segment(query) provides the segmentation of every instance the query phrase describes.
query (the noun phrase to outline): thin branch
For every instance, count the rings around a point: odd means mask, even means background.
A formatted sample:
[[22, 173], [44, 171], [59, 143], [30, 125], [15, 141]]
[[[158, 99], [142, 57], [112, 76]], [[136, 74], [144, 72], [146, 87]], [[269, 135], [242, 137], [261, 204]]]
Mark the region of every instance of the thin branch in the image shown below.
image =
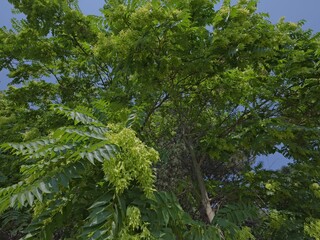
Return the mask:
[[147, 114], [147, 115], [141, 127], [140, 131], [142, 132], [144, 128], [149, 120], [152, 114], [169, 98], [169, 94], [165, 93], [165, 96], [161, 98], [162, 94], [159, 98], [161, 100], [156, 101], [152, 108], [151, 108]]

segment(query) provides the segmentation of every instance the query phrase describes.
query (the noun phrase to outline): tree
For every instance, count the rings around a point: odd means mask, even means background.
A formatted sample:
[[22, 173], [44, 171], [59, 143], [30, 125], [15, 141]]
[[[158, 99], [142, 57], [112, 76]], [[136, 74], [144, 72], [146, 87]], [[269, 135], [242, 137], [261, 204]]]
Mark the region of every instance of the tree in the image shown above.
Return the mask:
[[[164, 209], [162, 213], [162, 225], [156, 229], [151, 217], [146, 217], [159, 202], [139, 184], [138, 176], [131, 176], [129, 171], [114, 178], [125, 185], [122, 197], [128, 202], [132, 201], [131, 188], [138, 188], [143, 204], [134, 208], [126, 207], [128, 215], [118, 233], [140, 230], [140, 234], [160, 237], [156, 233], [185, 239], [181, 232], [200, 237], [204, 229], [221, 237], [234, 239], [259, 237], [266, 239], [273, 237], [291, 238], [297, 236], [301, 239], [315, 236], [318, 215], [311, 205], [299, 207], [303, 199], [292, 201], [290, 196], [305, 195], [314, 198], [309, 189], [303, 188], [303, 176], [319, 159], [319, 61], [319, 34], [314, 35], [310, 30], [302, 30], [303, 23], [289, 23], [282, 20], [275, 24], [269, 22], [266, 14], [256, 12], [257, 1], [243, 0], [232, 6], [229, 1], [225, 1], [220, 9], [215, 10], [216, 1], [210, 0], [192, 1], [131, 1], [111, 0], [106, 2], [101, 11], [104, 16], [86, 16], [81, 13], [75, 1], [21, 1], [11, 0], [17, 10], [25, 14], [27, 19], [14, 22], [15, 31], [2, 28], [0, 35], [4, 43], [1, 47], [1, 67], [9, 70], [12, 83], [26, 83], [21, 89], [10, 88], [1, 96], [7, 106], [14, 106], [14, 116], [24, 124], [17, 125], [20, 132], [27, 131], [27, 126], [38, 134], [29, 134], [29, 139], [50, 134], [46, 139], [55, 141], [71, 130], [80, 133], [86, 126], [85, 141], [77, 144], [79, 154], [96, 141], [95, 124], [77, 119], [78, 110], [72, 110], [78, 105], [84, 105], [79, 114], [90, 118], [106, 109], [100, 124], [120, 125], [119, 131], [133, 131], [144, 144], [136, 142], [137, 146], [151, 146], [160, 153], [160, 161], [152, 166], [156, 168], [156, 189], [166, 191], [159, 196], [167, 196], [164, 201], [173, 201], [177, 213], [169, 217]], [[295, 160], [294, 164], [281, 172], [268, 172], [251, 167], [257, 155], [278, 152]], [[19, 201], [13, 201], [10, 184], [17, 182], [25, 177], [21, 174], [5, 184], [2, 208], [8, 207], [8, 201], [23, 205], [29, 193], [22, 193]], [[67, 125], [65, 119], [48, 110], [52, 103], [61, 103], [62, 112], [85, 125], [72, 128], [60, 128]], [[96, 170], [88, 163], [96, 157], [83, 155], [89, 165], [84, 172], [90, 176], [94, 185], [100, 183], [103, 173]], [[19, 153], [28, 156], [33, 153], [23, 151], [27, 143], [20, 143], [16, 145], [4, 145], [5, 150], [15, 149]], [[106, 193], [105, 199], [117, 199], [117, 187], [110, 179], [103, 185], [110, 184], [112, 193]], [[84, 216], [94, 219], [86, 209], [94, 199], [81, 206], [73, 206]], [[72, 176], [64, 170], [63, 174], [68, 176], [67, 183], [58, 182], [72, 193]], [[281, 231], [275, 231], [274, 218], [291, 220], [286, 224], [277, 225]], [[314, 173], [314, 180], [307, 183], [311, 189], [318, 184], [318, 175]], [[97, 189], [85, 184], [81, 190], [91, 189], [90, 195], [95, 196]], [[20, 141], [16, 129], [7, 132], [15, 140]], [[18, 157], [22, 169], [32, 163]], [[60, 153], [65, 159], [76, 157], [67, 151]], [[151, 166], [147, 159], [140, 165], [150, 170]], [[105, 107], [97, 107], [96, 99], [102, 99]], [[295, 230], [290, 230], [291, 221], [299, 223]], [[137, 223], [130, 222], [129, 212], [134, 214]], [[54, 83], [39, 81], [49, 77], [55, 79]], [[77, 231], [80, 223], [74, 223], [69, 229]], [[108, 163], [117, 159], [98, 156]], [[115, 165], [108, 170], [107, 177], [116, 170]], [[33, 116], [40, 121], [28, 121], [28, 115]], [[171, 194], [175, 194], [184, 211], [179, 206]], [[55, 144], [50, 142], [44, 146], [54, 149]], [[109, 142], [121, 148], [123, 143]], [[7, 118], [8, 113], [4, 110], [0, 115]], [[65, 145], [72, 138], [61, 139]], [[133, 181], [126, 183], [126, 173]], [[287, 201], [293, 202], [294, 206], [282, 204]], [[2, 159], [7, 161], [8, 157], [3, 152]], [[35, 188], [39, 190], [39, 185], [29, 184]], [[253, 205], [259, 206], [260, 210], [254, 210]], [[52, 202], [56, 209], [60, 203]], [[39, 210], [32, 208], [32, 215]], [[131, 130], [126, 130], [126, 121]], [[179, 220], [181, 226], [173, 224]], [[47, 179], [48, 171], [42, 177]], [[38, 176], [31, 179], [40, 181]], [[153, 185], [149, 180], [148, 187]]]

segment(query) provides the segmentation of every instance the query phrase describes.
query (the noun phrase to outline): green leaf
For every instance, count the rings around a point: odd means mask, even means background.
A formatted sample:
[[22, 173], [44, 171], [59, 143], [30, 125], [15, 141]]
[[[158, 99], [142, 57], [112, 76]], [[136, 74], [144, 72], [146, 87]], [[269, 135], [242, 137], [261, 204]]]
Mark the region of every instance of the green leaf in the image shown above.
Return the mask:
[[31, 207], [33, 205], [34, 197], [34, 196], [31, 191], [29, 191], [26, 193], [26, 197], [29, 204]]
[[49, 191], [47, 184], [45, 182], [41, 182], [39, 185], [39, 188], [42, 192], [47, 193], [51, 193], [51, 191]]
[[32, 189], [32, 191], [34, 195], [34, 197], [35, 195], [37, 199], [38, 199], [41, 203], [43, 199], [42, 195], [37, 187], [36, 187]]
[[164, 224], [167, 226], [169, 222], [169, 214], [166, 209], [162, 209], [161, 212], [164, 220]]
[[88, 160], [94, 165], [95, 165], [94, 160], [94, 154], [90, 152], [85, 155]]
[[17, 198], [21, 205], [24, 206], [25, 200], [26, 202], [26, 197], [25, 193], [19, 193]]

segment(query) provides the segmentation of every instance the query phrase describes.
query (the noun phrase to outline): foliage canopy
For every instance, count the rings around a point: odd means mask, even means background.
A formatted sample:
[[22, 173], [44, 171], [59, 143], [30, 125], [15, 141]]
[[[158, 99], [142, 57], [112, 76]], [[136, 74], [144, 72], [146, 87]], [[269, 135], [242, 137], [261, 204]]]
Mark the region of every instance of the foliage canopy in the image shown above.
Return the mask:
[[[11, 86], [0, 94], [0, 159], [2, 167], [0, 173], [0, 231], [26, 239], [319, 239], [320, 157], [319, 153], [320, 79], [320, 35], [302, 29], [303, 22], [291, 23], [281, 19], [276, 25], [269, 22], [267, 14], [256, 12], [257, 0], [239, 0], [234, 6], [227, 0], [218, 9], [216, 0], [109, 0], [103, 5], [99, 16], [83, 15], [75, 0], [9, 0], [17, 11], [27, 16], [23, 20], [12, 19], [13, 29], [0, 28], [0, 69], [8, 69]], [[253, 167], [257, 156], [276, 152], [292, 159], [294, 163], [277, 171], [265, 171], [260, 165]]]

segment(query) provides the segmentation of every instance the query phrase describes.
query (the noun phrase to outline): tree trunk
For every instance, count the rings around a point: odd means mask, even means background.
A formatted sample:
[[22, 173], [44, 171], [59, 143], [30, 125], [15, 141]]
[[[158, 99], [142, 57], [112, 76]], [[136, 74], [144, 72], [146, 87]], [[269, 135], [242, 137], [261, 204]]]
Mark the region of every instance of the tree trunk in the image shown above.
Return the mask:
[[211, 206], [210, 199], [209, 199], [205, 184], [201, 171], [200, 164], [197, 160], [197, 158], [194, 149], [192, 145], [189, 141], [186, 141], [187, 146], [189, 149], [191, 156], [193, 166], [193, 170], [195, 174], [197, 182], [200, 192], [201, 198], [201, 202], [202, 206], [204, 209], [209, 223], [211, 223], [215, 215], [215, 213]]

